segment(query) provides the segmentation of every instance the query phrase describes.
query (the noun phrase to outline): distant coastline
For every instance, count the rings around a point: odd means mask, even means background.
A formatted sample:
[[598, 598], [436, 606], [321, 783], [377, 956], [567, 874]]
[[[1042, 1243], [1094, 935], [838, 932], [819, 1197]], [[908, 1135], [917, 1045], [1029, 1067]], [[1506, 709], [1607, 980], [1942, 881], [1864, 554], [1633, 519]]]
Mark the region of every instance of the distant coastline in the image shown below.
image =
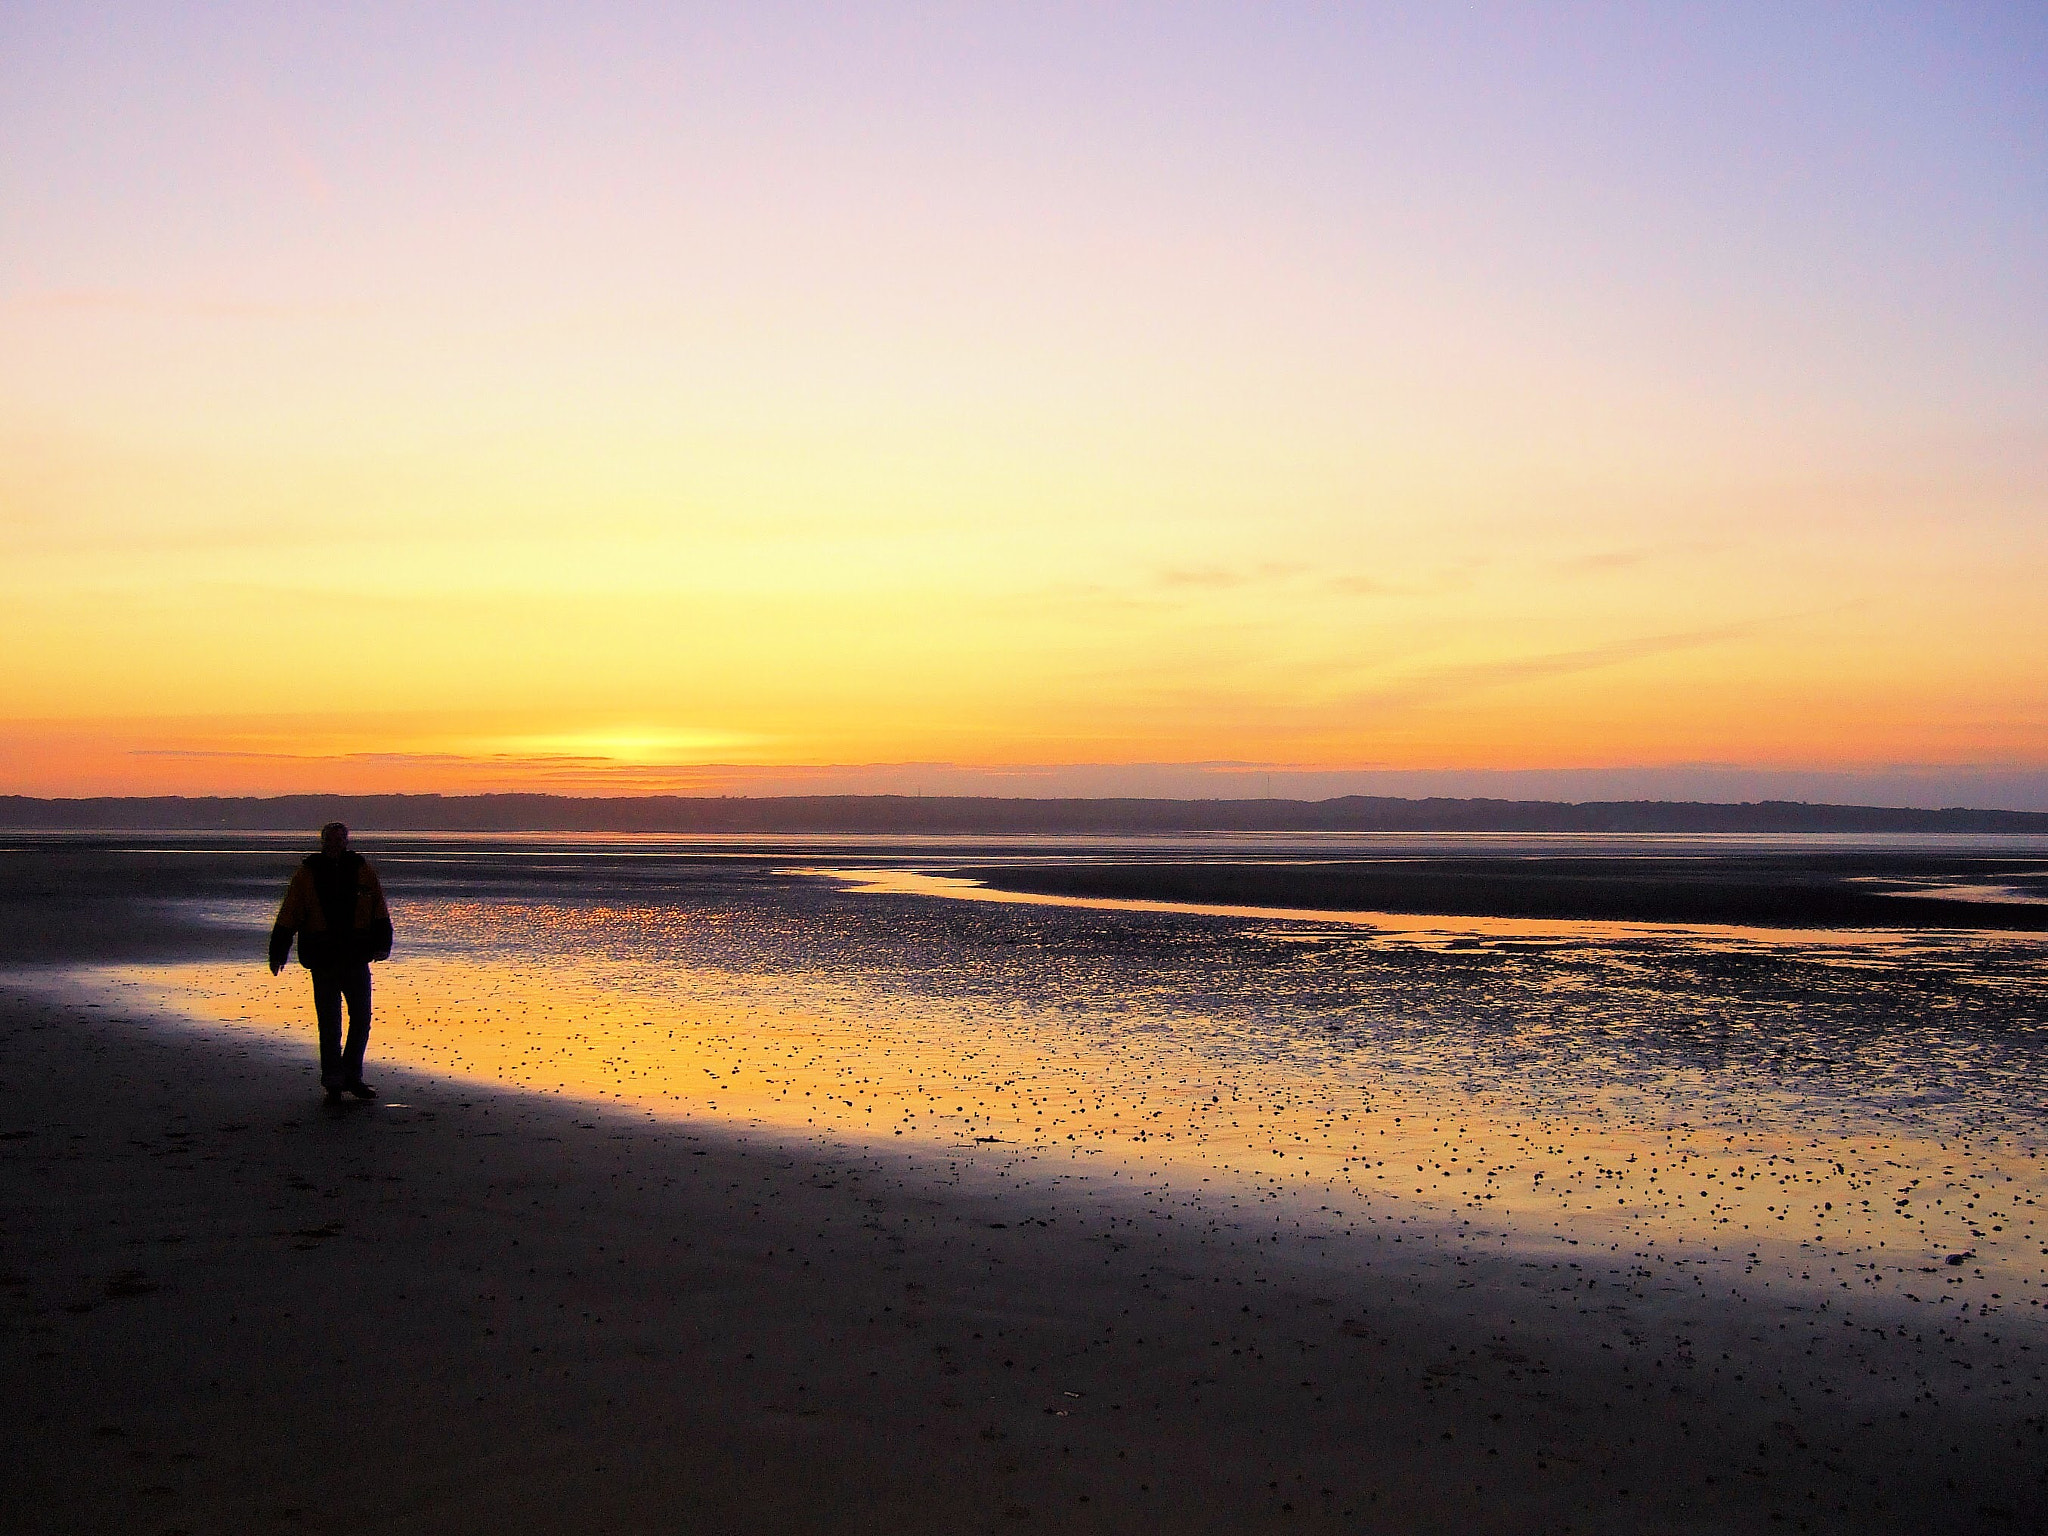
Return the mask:
[[0, 829], [18, 831], [290, 831], [338, 818], [367, 831], [663, 833], [1090, 834], [1202, 832], [1837, 833], [2048, 834], [2048, 812], [1971, 809], [1924, 809], [1776, 801], [1733, 803], [1654, 801], [1574, 802], [1348, 796], [1321, 800], [1231, 799], [924, 797], [889, 795], [754, 797], [635, 796], [595, 797], [510, 793], [451, 796], [433, 794], [50, 798], [0, 796]]

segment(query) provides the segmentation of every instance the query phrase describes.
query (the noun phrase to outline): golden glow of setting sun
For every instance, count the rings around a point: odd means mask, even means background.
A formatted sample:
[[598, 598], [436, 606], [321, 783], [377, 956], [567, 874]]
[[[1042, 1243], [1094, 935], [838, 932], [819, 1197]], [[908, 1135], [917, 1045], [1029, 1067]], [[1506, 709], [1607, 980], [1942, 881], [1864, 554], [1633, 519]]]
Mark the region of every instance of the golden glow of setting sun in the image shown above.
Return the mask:
[[[1196, 11], [1143, 29], [1112, 7], [1065, 32], [1024, 25], [993, 55], [944, 29], [916, 44], [873, 22], [766, 15], [700, 36], [648, 13], [587, 33], [532, 16], [452, 74], [416, 67], [454, 22], [384, 19], [379, 44], [277, 20], [158, 22], [98, 38], [25, 23], [36, 76], [0, 113], [12, 153], [0, 338], [0, 792], [643, 787], [761, 783], [837, 765], [1247, 764], [1293, 772], [1564, 769], [1694, 763], [1857, 771], [1899, 764], [2048, 769], [2047, 350], [2039, 244], [2016, 237], [2040, 191], [1986, 79], [1918, 79], [1914, 104], [1787, 70], [1767, 91], [1722, 44], [1659, 31], [1589, 54], [1567, 29], [1516, 21], [1447, 54], [1427, 31], [1305, 14], [1256, 22]], [[1684, 58], [1686, 91], [1638, 100], [1643, 62]], [[183, 91], [186, 54], [262, 90]], [[1218, 58], [1244, 61], [1231, 91], [1203, 85]]]

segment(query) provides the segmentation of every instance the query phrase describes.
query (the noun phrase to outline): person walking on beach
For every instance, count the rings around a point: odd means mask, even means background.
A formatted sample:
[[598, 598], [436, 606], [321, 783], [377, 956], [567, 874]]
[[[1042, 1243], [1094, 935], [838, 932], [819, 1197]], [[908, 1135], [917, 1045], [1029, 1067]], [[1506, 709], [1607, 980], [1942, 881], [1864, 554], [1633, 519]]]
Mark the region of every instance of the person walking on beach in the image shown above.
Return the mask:
[[[300, 964], [311, 973], [320, 1049], [321, 1082], [329, 1103], [338, 1102], [345, 1092], [365, 1101], [377, 1096], [362, 1076], [371, 1018], [371, 963], [389, 958], [394, 932], [378, 878], [368, 862], [348, 849], [349, 828], [337, 821], [321, 828], [321, 851], [306, 858], [291, 880], [269, 938], [269, 963], [273, 976], [283, 970], [296, 934]], [[341, 1037], [341, 1011], [345, 1000], [349, 1026], [345, 1045]]]

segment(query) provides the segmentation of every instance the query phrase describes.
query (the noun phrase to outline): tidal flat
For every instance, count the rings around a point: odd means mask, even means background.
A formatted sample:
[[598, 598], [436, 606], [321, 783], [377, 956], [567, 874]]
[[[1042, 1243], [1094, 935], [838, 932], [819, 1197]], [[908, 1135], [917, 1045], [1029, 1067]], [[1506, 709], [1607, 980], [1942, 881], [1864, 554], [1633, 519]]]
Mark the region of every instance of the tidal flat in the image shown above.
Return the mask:
[[[1045, 867], [1043, 843], [365, 838], [391, 893], [401, 949], [379, 972], [372, 1060], [399, 1090], [371, 1107], [318, 1104], [303, 976], [269, 977], [256, 956], [291, 855], [276, 840], [23, 840], [3, 865], [13, 906], [83, 911], [36, 952], [15, 940], [4, 1159], [32, 1221], [9, 1239], [19, 1369], [46, 1399], [60, 1374], [119, 1384], [91, 1319], [215, 1287], [171, 1283], [186, 1237], [150, 1271], [78, 1235], [104, 1225], [155, 1258], [150, 1211], [304, 1210], [296, 1241], [377, 1277], [379, 1327], [421, 1303], [569, 1365], [553, 1380], [424, 1344], [436, 1383], [474, 1374], [473, 1407], [520, 1422], [619, 1377], [717, 1416], [729, 1469], [780, 1467], [833, 1494], [808, 1528], [1257, 1528], [1581, 1530], [2032, 1528], [2044, 1506], [2048, 1259], [2040, 1093], [2048, 941], [2024, 928], [1800, 928], [1282, 908], [996, 888], [990, 870]], [[597, 1509], [697, 1496], [738, 1529], [805, 1526], [797, 1511], [650, 1435], [651, 1419], [564, 1422], [555, 1443]], [[264, 1107], [209, 1128], [147, 1072], [90, 1108], [82, 1041], [99, 1053], [197, 1055], [200, 1097], [247, 1078]], [[2014, 842], [1962, 881], [1923, 847], [1850, 849], [1858, 860], [1920, 860], [1899, 880], [2027, 895], [2043, 852]], [[52, 1490], [76, 1425], [25, 1442], [22, 1487]], [[1357, 846], [1216, 847], [1202, 862], [1355, 859]], [[1188, 848], [1052, 849], [1069, 868], [1186, 860]], [[122, 1199], [181, 1168], [191, 1187], [106, 1223], [67, 1218]], [[207, 1527], [260, 1518], [210, 1481]], [[1787, 858], [1782, 841], [1687, 855], [1726, 863]], [[1616, 838], [1570, 859], [1671, 857]], [[207, 1262], [236, 1275], [236, 1244], [276, 1240], [223, 1233]], [[48, 1493], [25, 1528], [77, 1529]], [[585, 1475], [611, 1453], [639, 1469], [623, 1483]], [[324, 1149], [280, 1190], [252, 1178]], [[329, 1509], [296, 1507], [319, 1528], [364, 1529]], [[622, 1315], [646, 1365], [617, 1364]], [[559, 1271], [516, 1261], [543, 1241]], [[119, 1143], [90, 1126], [125, 1112]]]

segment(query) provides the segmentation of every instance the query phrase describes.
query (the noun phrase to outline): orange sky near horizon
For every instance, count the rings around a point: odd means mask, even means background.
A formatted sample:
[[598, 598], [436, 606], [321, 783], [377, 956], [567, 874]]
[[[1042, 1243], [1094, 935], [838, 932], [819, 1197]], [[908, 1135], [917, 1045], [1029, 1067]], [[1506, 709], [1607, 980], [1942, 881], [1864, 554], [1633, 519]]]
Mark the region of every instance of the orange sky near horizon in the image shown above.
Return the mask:
[[801, 9], [601, 7], [583, 23], [519, 13], [488, 37], [461, 20], [376, 11], [360, 37], [313, 13], [246, 11], [94, 29], [32, 4], [3, 23], [1, 216], [0, 427], [0, 794], [723, 788], [839, 765], [1256, 764], [1295, 770], [1517, 770], [1697, 763], [1858, 770], [1900, 763], [2048, 770], [2048, 193], [2034, 158], [2040, 40], [1887, 12], [1881, 25], [1668, 15], [1613, 26], [1513, 12], [1467, 27], [1396, 7], [1374, 22], [1303, 12], [1108, 7], [1038, 19], [942, 9], [823, 20]]

